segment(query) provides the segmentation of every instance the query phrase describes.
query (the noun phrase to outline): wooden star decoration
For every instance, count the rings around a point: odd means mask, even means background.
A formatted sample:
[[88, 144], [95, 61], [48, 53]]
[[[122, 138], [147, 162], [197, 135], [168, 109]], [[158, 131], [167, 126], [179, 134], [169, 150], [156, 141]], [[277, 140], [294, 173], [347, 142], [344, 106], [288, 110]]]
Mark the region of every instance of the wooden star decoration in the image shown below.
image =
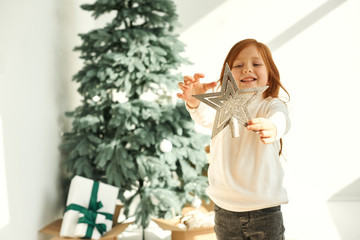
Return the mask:
[[238, 133], [239, 129], [237, 121], [238, 122], [247, 127], [247, 122], [252, 118], [248, 106], [261, 94], [268, 88], [268, 86], [262, 87], [258, 87], [242, 89], [239, 89], [236, 83], [229, 67], [227, 63], [226, 64], [222, 84], [220, 92], [201, 94], [192, 96], [215, 109], [216, 113], [212, 134], [212, 138], [215, 136], [229, 124], [230, 124], [233, 137], [238, 137]]

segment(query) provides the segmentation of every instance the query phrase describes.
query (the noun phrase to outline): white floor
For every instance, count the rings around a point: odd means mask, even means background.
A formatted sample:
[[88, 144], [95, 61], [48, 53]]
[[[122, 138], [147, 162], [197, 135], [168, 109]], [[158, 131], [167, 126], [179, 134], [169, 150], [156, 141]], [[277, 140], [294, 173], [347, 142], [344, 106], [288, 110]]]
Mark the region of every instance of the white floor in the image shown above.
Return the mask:
[[328, 202], [328, 207], [336, 227], [337, 231], [339, 235], [342, 240], [360, 240], [360, 202], [356, 201], [347, 201], [345, 202]]
[[317, 202], [309, 200], [309, 203], [291, 204], [284, 206], [283, 211], [286, 230], [286, 240], [360, 240], [360, 201], [349, 201]]

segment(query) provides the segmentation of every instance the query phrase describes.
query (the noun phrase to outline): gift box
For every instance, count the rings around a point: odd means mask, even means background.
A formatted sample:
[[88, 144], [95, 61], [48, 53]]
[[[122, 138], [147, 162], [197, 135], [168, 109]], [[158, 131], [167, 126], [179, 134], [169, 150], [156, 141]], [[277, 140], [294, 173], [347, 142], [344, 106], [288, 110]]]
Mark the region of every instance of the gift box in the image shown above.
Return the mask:
[[92, 239], [98, 239], [112, 228], [113, 224], [113, 216], [115, 209], [119, 188], [101, 182], [97, 182], [80, 176], [75, 176], [71, 181], [66, 206], [59, 233], [59, 237], [83, 238]]
[[[153, 221], [157, 223], [163, 230], [171, 230], [171, 239], [174, 240], [216, 240], [216, 236], [214, 230], [214, 226], [198, 227], [189, 229], [182, 223], [181, 218], [175, 218], [171, 219], [153, 219]], [[199, 211], [205, 213], [209, 213], [209, 209], [202, 206], [197, 209], [193, 207], [184, 207], [182, 211], [182, 216], [188, 216], [188, 213], [191, 213], [195, 211]]]
[[[112, 229], [100, 238], [100, 240], [116, 240], [118, 235], [124, 231], [129, 225], [133, 223], [133, 222], [124, 223], [118, 224], [117, 222], [119, 215], [121, 207], [121, 205], [116, 205], [115, 211], [113, 215], [113, 224]], [[42, 229], [41, 228], [40, 232], [48, 235], [53, 236], [50, 240], [75, 240], [79, 239], [80, 240], [80, 238], [75, 238], [61, 237], [60, 235], [60, 231], [63, 219], [59, 219], [55, 221], [46, 226]]]
[[119, 190], [119, 188], [101, 182], [97, 182], [90, 179], [79, 176], [75, 176], [71, 181], [65, 210], [60, 232], [60, 236], [63, 237], [98, 239], [108, 231], [111, 229], [113, 222], [113, 214], [115, 210], [116, 202]]

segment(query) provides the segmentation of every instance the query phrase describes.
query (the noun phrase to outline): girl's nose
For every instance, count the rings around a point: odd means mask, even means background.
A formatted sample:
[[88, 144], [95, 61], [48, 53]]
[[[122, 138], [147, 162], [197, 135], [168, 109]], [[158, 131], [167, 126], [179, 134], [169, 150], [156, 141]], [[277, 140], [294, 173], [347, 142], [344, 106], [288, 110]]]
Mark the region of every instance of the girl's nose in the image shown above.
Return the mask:
[[251, 68], [246, 67], [246, 68], [243, 69], [243, 72], [244, 74], [251, 73], [253, 72]]

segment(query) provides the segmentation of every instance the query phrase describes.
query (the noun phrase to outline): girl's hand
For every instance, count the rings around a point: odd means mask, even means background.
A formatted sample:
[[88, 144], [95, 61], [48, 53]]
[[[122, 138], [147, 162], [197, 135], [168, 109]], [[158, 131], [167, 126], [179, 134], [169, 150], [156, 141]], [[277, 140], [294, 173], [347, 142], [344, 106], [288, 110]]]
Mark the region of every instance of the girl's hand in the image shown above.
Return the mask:
[[177, 93], [177, 97], [184, 100], [190, 108], [197, 108], [200, 103], [200, 101], [192, 96], [193, 95], [202, 94], [206, 93], [206, 91], [217, 86], [216, 82], [208, 83], [200, 83], [200, 79], [205, 77], [205, 75], [201, 73], [195, 73], [193, 77], [189, 76], [184, 76], [183, 81], [178, 83], [178, 87], [182, 90], [182, 93]]
[[255, 118], [251, 120], [248, 123], [247, 129], [257, 131], [261, 141], [265, 144], [269, 144], [274, 142], [277, 134], [277, 131], [275, 125], [269, 120], [265, 118]]

